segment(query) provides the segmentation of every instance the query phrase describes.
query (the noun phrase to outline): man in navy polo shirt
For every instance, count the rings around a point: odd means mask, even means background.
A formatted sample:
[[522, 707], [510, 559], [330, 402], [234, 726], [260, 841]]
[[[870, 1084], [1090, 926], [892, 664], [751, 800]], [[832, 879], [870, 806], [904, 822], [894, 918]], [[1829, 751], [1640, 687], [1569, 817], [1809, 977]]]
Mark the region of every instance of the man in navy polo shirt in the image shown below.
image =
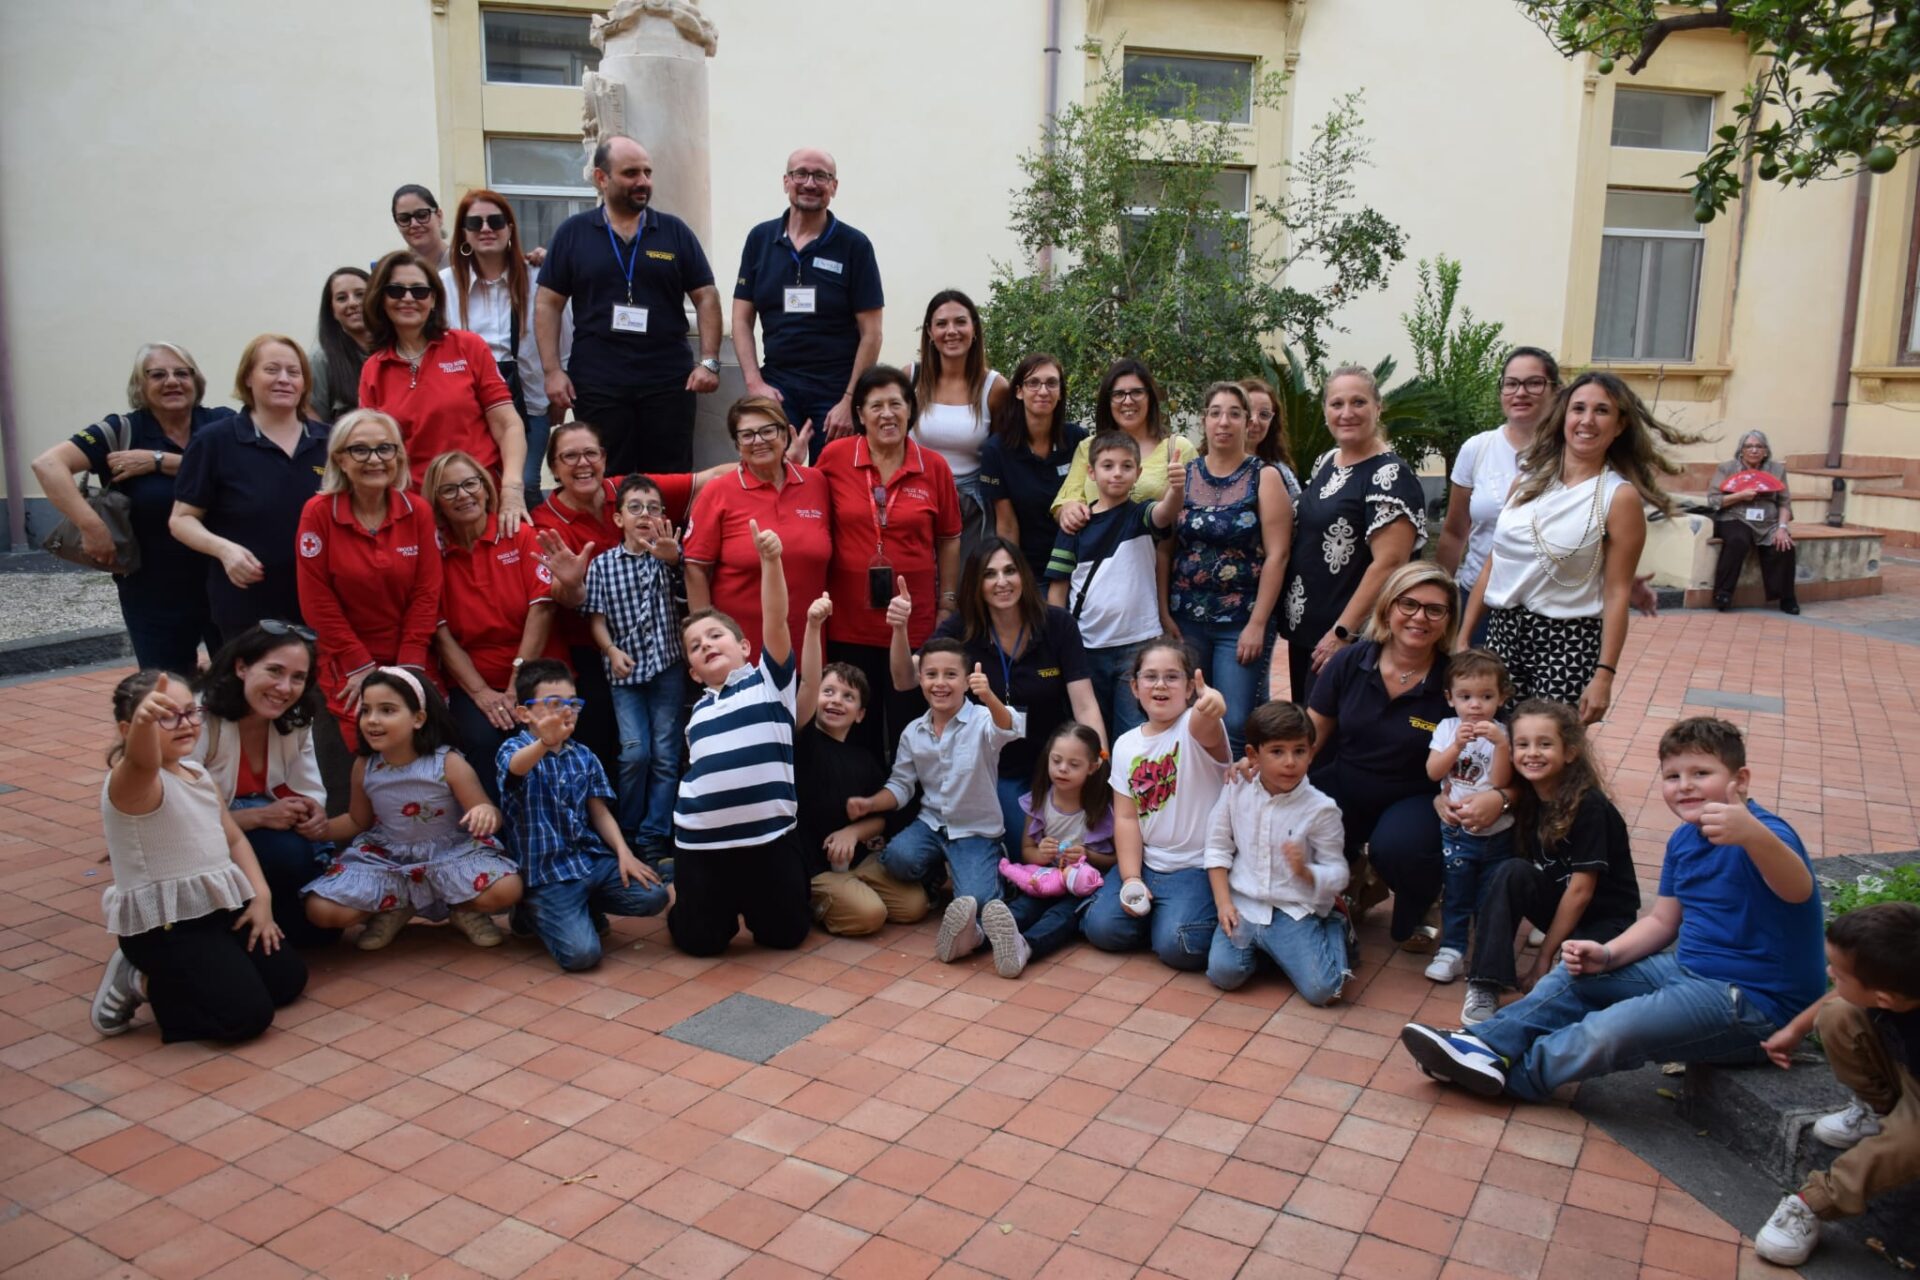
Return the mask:
[[[711, 269], [697, 238], [682, 220], [650, 207], [653, 169], [647, 151], [631, 138], [616, 135], [602, 140], [593, 156], [593, 179], [604, 203], [561, 223], [548, 246], [537, 293], [536, 330], [554, 422], [570, 407], [576, 419], [598, 426], [607, 446], [609, 474], [691, 472], [696, 394], [717, 390], [722, 312]], [[563, 371], [560, 359], [561, 314], [571, 299], [575, 329], [569, 365]], [[701, 359], [696, 366], [689, 345], [684, 298], [691, 298], [697, 311]]]
[[[733, 301], [733, 343], [750, 393], [780, 400], [795, 429], [812, 424], [811, 456], [816, 459], [825, 440], [853, 433], [851, 393], [855, 380], [877, 360], [882, 336], [883, 290], [871, 242], [863, 233], [833, 217], [828, 208], [837, 189], [837, 164], [825, 150], [802, 148], [789, 155], [783, 180], [790, 208], [779, 217], [753, 227], [746, 240]], [[758, 362], [753, 331], [756, 314], [764, 330], [766, 363]]]

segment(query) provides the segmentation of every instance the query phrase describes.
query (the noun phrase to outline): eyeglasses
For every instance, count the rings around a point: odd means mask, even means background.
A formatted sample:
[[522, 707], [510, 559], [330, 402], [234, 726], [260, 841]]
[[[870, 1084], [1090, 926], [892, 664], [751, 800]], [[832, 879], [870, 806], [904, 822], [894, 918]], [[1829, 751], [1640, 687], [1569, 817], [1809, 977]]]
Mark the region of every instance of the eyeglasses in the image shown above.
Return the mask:
[[1418, 614], [1423, 614], [1428, 621], [1437, 622], [1443, 621], [1450, 615], [1452, 605], [1445, 603], [1430, 603], [1419, 601], [1409, 596], [1399, 596], [1392, 603], [1394, 608], [1402, 617], [1411, 618]]
[[1138, 673], [1133, 677], [1134, 683], [1148, 687], [1171, 686], [1184, 683], [1190, 678], [1184, 673], [1167, 672], [1169, 673]]
[[544, 709], [552, 711], [569, 711], [578, 712], [584, 709], [586, 703], [584, 699], [577, 697], [548, 696], [550, 697], [525, 700], [521, 705], [531, 709]]
[[484, 482], [480, 476], [471, 476], [466, 479], [441, 485], [436, 490], [436, 498], [443, 501], [450, 501], [462, 495], [478, 495], [484, 491]]
[[1255, 411], [1252, 415], [1252, 421], [1263, 423], [1270, 423], [1274, 420], [1275, 416], [1274, 412], [1267, 410]]
[[191, 381], [193, 376], [192, 370], [185, 368], [174, 368], [170, 369], [149, 369], [145, 371], [145, 377], [149, 380], [157, 382], [165, 382], [170, 380]]
[[1148, 394], [1146, 388], [1116, 388], [1110, 392], [1110, 399], [1114, 401], [1123, 401], [1142, 400], [1146, 398]]
[[1025, 380], [1021, 385], [1027, 389], [1035, 391], [1047, 391], [1056, 392], [1060, 390], [1063, 384], [1061, 379], [1057, 377], [1048, 378], [1032, 377]]
[[315, 642], [317, 638], [314, 631], [303, 626], [277, 619], [262, 619], [257, 624], [262, 631], [273, 636], [295, 636], [309, 643]]
[[1541, 395], [1554, 384], [1545, 377], [1536, 376], [1524, 379], [1516, 378], [1502, 378], [1499, 387], [1502, 394], [1523, 391], [1532, 395]]
[[627, 514], [654, 517], [663, 516], [666, 512], [665, 504], [658, 502], [645, 502], [633, 503], [629, 502], [621, 509]]
[[396, 212], [392, 217], [397, 226], [404, 227], [411, 223], [426, 225], [439, 210], [434, 208], [423, 208], [405, 212]]
[[384, 442], [376, 445], [356, 444], [345, 446], [342, 451], [357, 462], [363, 463], [376, 458], [383, 461], [394, 459], [399, 450], [399, 446], [391, 442]]
[[561, 465], [570, 467], [600, 462], [605, 457], [604, 450], [597, 448], [588, 448], [559, 453], [555, 459]]
[[775, 424], [769, 424], [760, 427], [752, 428], [743, 428], [735, 432], [734, 439], [740, 443], [750, 443], [776, 440], [785, 429]]
[[197, 703], [189, 706], [176, 713], [163, 713], [156, 716], [156, 722], [162, 729], [171, 730], [184, 726], [201, 724], [204, 718], [204, 708]]
[[786, 172], [785, 177], [799, 185], [811, 183], [817, 185], [827, 185], [837, 181], [837, 174], [823, 170], [795, 169]]
[[504, 229], [509, 223], [505, 214], [496, 213], [488, 215], [468, 215], [462, 221], [463, 228], [469, 232], [479, 232], [483, 227], [496, 231]]
[[416, 300], [425, 300], [432, 296], [433, 291], [430, 285], [424, 284], [407, 285], [394, 283], [389, 283], [383, 287], [384, 297], [393, 300], [399, 300], [409, 296]]

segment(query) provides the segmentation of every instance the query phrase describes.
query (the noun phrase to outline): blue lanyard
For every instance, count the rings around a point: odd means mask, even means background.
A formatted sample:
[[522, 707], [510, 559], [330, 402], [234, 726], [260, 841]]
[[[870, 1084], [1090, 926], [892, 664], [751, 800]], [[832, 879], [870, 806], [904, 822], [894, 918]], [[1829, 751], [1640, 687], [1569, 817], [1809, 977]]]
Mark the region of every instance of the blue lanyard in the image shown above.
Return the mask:
[[[795, 287], [804, 286], [804, 278], [802, 272], [802, 251], [793, 246], [790, 231], [783, 230], [780, 239], [793, 261], [795, 269]], [[830, 220], [825, 231], [809, 243], [809, 250], [817, 250], [830, 238], [837, 223]]]
[[623, 269], [626, 285], [627, 305], [633, 305], [632, 285], [633, 277], [641, 249], [641, 242], [645, 227], [645, 214], [643, 213], [636, 228], [632, 254], [630, 258], [623, 260], [618, 245], [617, 238], [612, 228], [610, 218], [605, 221], [609, 242], [618, 266]]
[[[989, 619], [988, 626], [989, 636], [1002, 670], [1004, 697], [1010, 704], [1012, 700], [1011, 673], [1012, 660], [1000, 645], [996, 631]], [[1017, 635], [1014, 648], [1016, 656], [1023, 651], [1027, 631], [1024, 621], [1020, 631]]]

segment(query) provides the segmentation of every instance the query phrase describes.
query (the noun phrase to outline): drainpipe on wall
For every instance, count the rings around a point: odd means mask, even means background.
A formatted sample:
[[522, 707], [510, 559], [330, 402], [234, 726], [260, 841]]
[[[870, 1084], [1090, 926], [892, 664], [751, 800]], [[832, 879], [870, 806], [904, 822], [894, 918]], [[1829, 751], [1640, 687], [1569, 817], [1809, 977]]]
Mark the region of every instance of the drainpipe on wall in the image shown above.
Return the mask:
[[[1044, 153], [1050, 160], [1055, 153], [1055, 128], [1058, 106], [1061, 13], [1063, 0], [1048, 0], [1047, 41], [1043, 51], [1045, 59], [1045, 108], [1043, 138]], [[1050, 276], [1052, 269], [1052, 246], [1045, 246], [1040, 250], [1038, 266], [1043, 276]]]
[[[1832, 468], [1842, 467], [1851, 387], [1851, 368], [1853, 363], [1871, 197], [1871, 174], [1863, 172], [1856, 177], [1855, 200], [1851, 230], [1848, 267], [1830, 418], [1826, 466]], [[1843, 524], [1846, 488], [1844, 479], [1835, 477], [1825, 523], [1837, 527]]]
[[[29, 550], [26, 529], [26, 496], [14, 405], [6, 308], [0, 303], [0, 454], [4, 454], [4, 482], [7, 488], [8, 550], [16, 555]], [[4, 280], [0, 278], [0, 301], [5, 298]], [[0, 277], [4, 274], [4, 263], [0, 261]]]

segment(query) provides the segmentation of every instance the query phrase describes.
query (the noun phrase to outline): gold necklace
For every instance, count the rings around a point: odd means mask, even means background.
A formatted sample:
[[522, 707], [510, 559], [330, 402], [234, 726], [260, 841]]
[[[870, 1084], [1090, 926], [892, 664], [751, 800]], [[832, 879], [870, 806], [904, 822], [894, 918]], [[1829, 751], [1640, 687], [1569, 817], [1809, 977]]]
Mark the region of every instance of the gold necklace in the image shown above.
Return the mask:
[[[1578, 541], [1566, 547], [1556, 546], [1546, 538], [1540, 524], [1539, 506], [1546, 493], [1532, 503], [1529, 515], [1531, 537], [1537, 562], [1551, 582], [1562, 587], [1573, 589], [1583, 588], [1597, 578], [1604, 560], [1602, 549], [1604, 538], [1605, 486], [1602, 482], [1607, 472], [1604, 467], [1594, 478], [1594, 499], [1588, 510], [1586, 522]], [[1590, 548], [1591, 554], [1585, 569], [1572, 581], [1560, 577], [1559, 569]], [[1562, 479], [1555, 479], [1554, 488], [1570, 489]]]

